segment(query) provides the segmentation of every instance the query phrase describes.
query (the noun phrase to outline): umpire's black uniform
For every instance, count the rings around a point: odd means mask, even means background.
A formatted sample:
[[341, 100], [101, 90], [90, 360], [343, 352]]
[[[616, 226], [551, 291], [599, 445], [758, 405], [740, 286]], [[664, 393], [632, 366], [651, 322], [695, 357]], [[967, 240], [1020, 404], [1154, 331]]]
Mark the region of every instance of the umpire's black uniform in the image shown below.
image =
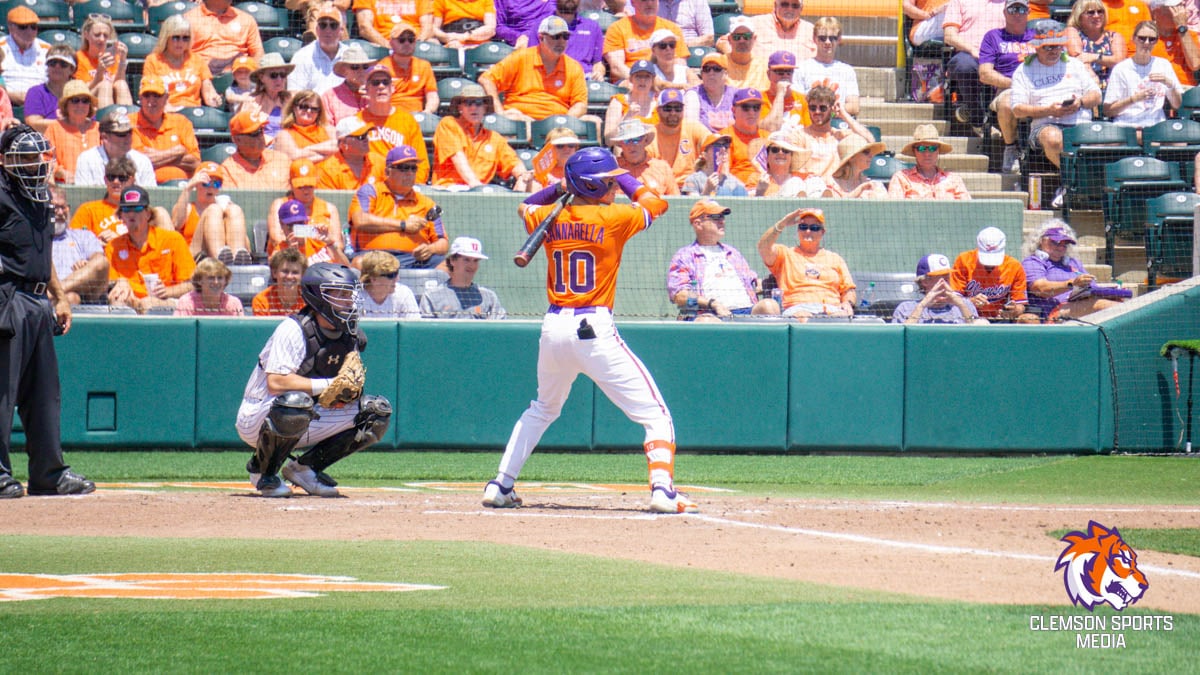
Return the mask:
[[14, 406], [18, 407], [24, 427], [29, 464], [29, 494], [81, 494], [94, 491], [94, 484], [68, 470], [62, 454], [60, 431], [60, 388], [57, 357], [53, 341], [57, 320], [47, 292], [52, 272], [52, 240], [54, 232], [49, 204], [28, 199], [7, 172], [0, 172], [0, 497], [19, 497], [22, 489], [12, 478], [10, 451]]

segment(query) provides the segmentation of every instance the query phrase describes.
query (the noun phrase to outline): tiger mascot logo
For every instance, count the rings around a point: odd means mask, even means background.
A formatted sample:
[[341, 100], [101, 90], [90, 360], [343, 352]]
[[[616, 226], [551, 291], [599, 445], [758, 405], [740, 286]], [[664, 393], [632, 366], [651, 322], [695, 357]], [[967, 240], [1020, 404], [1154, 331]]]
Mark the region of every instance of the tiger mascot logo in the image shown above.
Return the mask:
[[1118, 612], [1139, 601], [1149, 585], [1147, 579], [1137, 566], [1137, 553], [1126, 544], [1116, 528], [1109, 528], [1090, 520], [1088, 532], [1070, 532], [1062, 538], [1068, 545], [1059, 556], [1055, 570], [1063, 569], [1064, 582], [1068, 595], [1074, 604], [1083, 606], [1092, 612], [1097, 604], [1108, 603]]

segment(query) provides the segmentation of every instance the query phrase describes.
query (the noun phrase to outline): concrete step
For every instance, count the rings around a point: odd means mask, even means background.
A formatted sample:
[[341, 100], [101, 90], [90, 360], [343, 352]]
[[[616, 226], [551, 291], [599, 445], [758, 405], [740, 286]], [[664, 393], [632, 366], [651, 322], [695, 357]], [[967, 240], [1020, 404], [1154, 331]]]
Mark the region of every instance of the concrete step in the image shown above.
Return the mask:
[[867, 97], [876, 98], [888, 101], [895, 101], [897, 97], [897, 75], [894, 60], [890, 63], [881, 65], [890, 67], [874, 67], [866, 65], [855, 65], [855, 70], [859, 85], [860, 97]]
[[977, 172], [964, 172], [959, 175], [974, 198], [982, 198], [978, 193], [987, 192], [1000, 194], [1005, 198], [1015, 198], [1019, 193], [1004, 190], [1000, 175]]
[[1105, 283], [1113, 281], [1112, 271], [1112, 267], [1106, 264], [1090, 263], [1084, 261], [1081, 256], [1080, 260], [1085, 263], [1085, 268], [1089, 274], [1091, 274], [1100, 282]]
[[863, 125], [879, 127], [881, 137], [894, 136], [902, 136], [911, 141], [915, 127], [919, 124], [931, 124], [935, 126], [939, 135], [945, 138], [948, 130], [948, 122], [938, 119], [931, 119], [913, 120], [901, 118], [883, 118], [867, 117], [860, 115], [859, 120]]
[[932, 120], [936, 118], [937, 111], [934, 105], [925, 103], [887, 102], [878, 103], [874, 101], [868, 102], [861, 102], [859, 118], [864, 119], [894, 120], [899, 119], [907, 120], [915, 124], [920, 120]]
[[986, 155], [970, 154], [955, 154], [942, 155], [939, 157], [938, 166], [945, 171], [964, 173], [987, 173], [988, 165], [988, 159]]
[[893, 66], [896, 62], [896, 49], [895, 40], [881, 39], [877, 36], [855, 36], [843, 33], [843, 39], [837, 53], [838, 59], [855, 66], [880, 67]]

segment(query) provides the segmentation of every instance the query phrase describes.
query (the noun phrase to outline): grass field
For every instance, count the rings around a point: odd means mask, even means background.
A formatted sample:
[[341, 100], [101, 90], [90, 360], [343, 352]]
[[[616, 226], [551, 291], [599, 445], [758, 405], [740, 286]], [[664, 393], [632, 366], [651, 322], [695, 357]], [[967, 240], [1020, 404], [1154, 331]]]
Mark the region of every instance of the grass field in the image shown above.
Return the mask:
[[[171, 571], [317, 574], [446, 587], [405, 593], [329, 593], [317, 598], [258, 600], [162, 600], [62, 598], [0, 603], [0, 672], [280, 672], [284, 671], [481, 673], [500, 672], [855, 672], [1196, 672], [1200, 616], [1175, 614], [1171, 631], [1127, 632], [1127, 647], [1109, 650], [1076, 649], [1075, 633], [1030, 631], [1031, 615], [1089, 615], [1066, 604], [1047, 606], [951, 602], [772, 578], [472, 541], [385, 541], [39, 536], [11, 534], [13, 511], [0, 507], [0, 573], [77, 574]], [[809, 457], [681, 455], [676, 462], [680, 483], [722, 487], [775, 500], [818, 499], [1145, 505], [1200, 505], [1200, 461], [1176, 458], [1100, 457]], [[73, 453], [71, 464], [99, 482], [242, 479], [245, 453]], [[483, 482], [494, 473], [495, 453], [365, 453], [337, 466], [336, 477], [347, 485], [390, 485], [427, 480]], [[642, 483], [645, 463], [633, 455], [535, 454], [523, 480]], [[1200, 529], [1121, 530], [1132, 547], [1200, 557]], [[797, 545], [795, 563], [803, 565], [808, 551]], [[1156, 613], [1132, 608], [1124, 615]], [[1117, 614], [1103, 606], [1096, 614]]]

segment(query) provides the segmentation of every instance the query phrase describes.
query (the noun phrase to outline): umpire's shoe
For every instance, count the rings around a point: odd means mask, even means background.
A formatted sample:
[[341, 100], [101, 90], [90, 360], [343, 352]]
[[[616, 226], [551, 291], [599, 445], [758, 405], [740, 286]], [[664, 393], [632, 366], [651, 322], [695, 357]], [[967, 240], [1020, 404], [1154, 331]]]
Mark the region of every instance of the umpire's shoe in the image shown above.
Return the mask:
[[60, 476], [55, 486], [51, 488], [44, 488], [36, 487], [31, 483], [29, 487], [29, 495], [36, 496], [79, 495], [89, 494], [95, 491], [95, 484], [86, 478], [69, 470], [64, 470]]
[[23, 486], [10, 475], [6, 474], [0, 474], [0, 499], [13, 499], [22, 497], [25, 493]]

